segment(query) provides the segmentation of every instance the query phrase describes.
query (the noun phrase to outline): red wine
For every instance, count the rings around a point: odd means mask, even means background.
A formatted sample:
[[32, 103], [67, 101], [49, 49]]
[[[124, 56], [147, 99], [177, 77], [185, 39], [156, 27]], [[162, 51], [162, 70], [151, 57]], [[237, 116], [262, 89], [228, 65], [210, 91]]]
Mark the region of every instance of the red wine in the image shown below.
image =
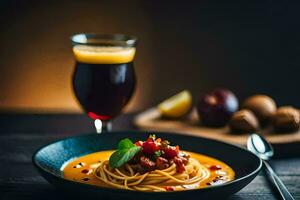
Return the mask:
[[113, 64], [93, 64], [80, 62], [76, 62], [75, 71], [73, 77], [73, 85], [75, 94], [81, 105], [88, 115], [90, 117], [94, 119], [108, 120], [116, 116], [121, 112], [123, 107], [127, 104], [133, 94], [135, 88], [136, 80], [133, 62]]

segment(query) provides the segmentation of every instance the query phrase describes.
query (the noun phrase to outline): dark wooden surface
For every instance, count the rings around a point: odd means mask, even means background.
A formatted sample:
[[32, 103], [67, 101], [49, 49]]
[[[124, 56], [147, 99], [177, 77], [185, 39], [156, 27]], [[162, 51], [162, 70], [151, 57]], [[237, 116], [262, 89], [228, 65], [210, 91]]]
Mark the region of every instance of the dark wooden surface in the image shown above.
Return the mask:
[[[38, 200], [42, 199], [49, 200], [57, 199], [58, 200], [67, 198], [64, 194], [53, 187], [42, 178], [34, 168], [31, 162], [31, 156], [38, 148], [48, 143], [61, 138], [91, 132], [93, 131], [93, 124], [85, 115], [29, 115], [7, 114], [0, 114], [0, 178], [0, 199], [7, 200], [13, 200], [20, 199], [24, 200], [31, 199]], [[300, 156], [296, 157], [293, 153], [293, 156], [283, 157], [279, 159], [272, 160], [271, 164], [284, 183], [285, 183], [295, 199], [300, 199]], [[276, 199], [276, 195], [271, 188], [262, 172], [254, 181], [238, 193], [229, 198], [232, 200], [241, 200], [245, 199], [266, 200]], [[132, 115], [124, 115], [115, 120], [114, 125], [114, 130], [129, 129], [135, 128], [131, 125]], [[283, 151], [288, 152], [289, 146], [280, 148], [287, 148]]]

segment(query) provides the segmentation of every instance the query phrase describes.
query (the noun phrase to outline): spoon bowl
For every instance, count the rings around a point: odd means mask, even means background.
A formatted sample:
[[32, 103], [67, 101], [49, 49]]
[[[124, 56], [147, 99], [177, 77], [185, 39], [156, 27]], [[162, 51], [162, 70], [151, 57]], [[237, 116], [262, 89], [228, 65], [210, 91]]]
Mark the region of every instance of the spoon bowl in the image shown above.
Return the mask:
[[259, 135], [254, 133], [255, 134], [251, 134], [247, 141], [247, 146], [248, 150], [249, 150], [254, 153], [262, 159], [264, 160], [268, 160], [274, 155], [274, 151], [273, 148], [270, 143], [265, 140], [267, 139], [265, 139]]

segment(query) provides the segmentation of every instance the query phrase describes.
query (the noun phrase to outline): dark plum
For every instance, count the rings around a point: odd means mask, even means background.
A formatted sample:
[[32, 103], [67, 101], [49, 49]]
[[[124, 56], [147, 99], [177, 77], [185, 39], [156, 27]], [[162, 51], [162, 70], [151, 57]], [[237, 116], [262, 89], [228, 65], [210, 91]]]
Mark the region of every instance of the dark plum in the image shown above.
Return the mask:
[[226, 125], [229, 121], [233, 113], [237, 111], [239, 106], [238, 101], [235, 95], [230, 90], [224, 89], [216, 89], [202, 96], [198, 102], [197, 107], [198, 114], [200, 118], [202, 123], [207, 126], [216, 127], [221, 127]]

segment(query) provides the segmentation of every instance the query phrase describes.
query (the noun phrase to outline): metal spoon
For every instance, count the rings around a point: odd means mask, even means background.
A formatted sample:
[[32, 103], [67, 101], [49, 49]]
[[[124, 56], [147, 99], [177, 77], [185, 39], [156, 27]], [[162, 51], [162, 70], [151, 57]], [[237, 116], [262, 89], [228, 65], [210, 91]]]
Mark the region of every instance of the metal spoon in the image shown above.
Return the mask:
[[269, 179], [273, 185], [277, 188], [279, 193], [283, 200], [294, 200], [294, 199], [286, 187], [283, 183], [275, 173], [272, 168], [267, 161], [268, 160], [273, 156], [274, 152], [272, 146], [261, 136], [257, 134], [251, 134], [248, 139], [247, 144], [247, 149], [254, 153], [262, 159], [263, 163], [264, 169]]

